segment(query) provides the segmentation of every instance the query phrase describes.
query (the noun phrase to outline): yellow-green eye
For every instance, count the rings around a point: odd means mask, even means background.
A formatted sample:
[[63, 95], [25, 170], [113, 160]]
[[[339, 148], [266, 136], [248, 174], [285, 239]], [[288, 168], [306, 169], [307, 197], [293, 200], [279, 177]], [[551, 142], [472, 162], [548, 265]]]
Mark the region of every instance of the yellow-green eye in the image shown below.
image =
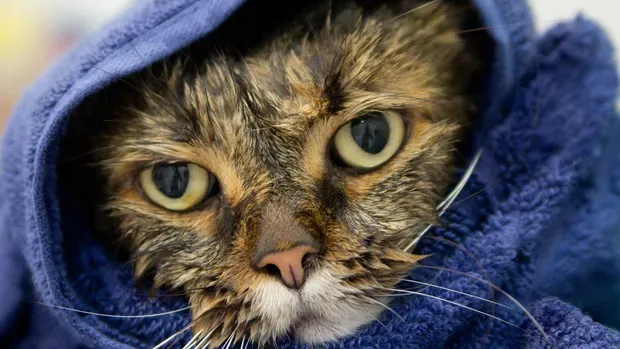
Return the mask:
[[334, 139], [334, 151], [340, 160], [350, 167], [366, 169], [374, 168], [383, 164], [393, 157], [399, 149], [403, 142], [405, 135], [405, 125], [401, 116], [394, 112], [372, 112], [352, 120], [340, 128], [337, 132]]
[[161, 163], [150, 167], [140, 173], [139, 179], [143, 192], [156, 204], [171, 211], [182, 211], [187, 210], [202, 202], [212, 189], [215, 180], [211, 174], [206, 170], [194, 164], [186, 163]]

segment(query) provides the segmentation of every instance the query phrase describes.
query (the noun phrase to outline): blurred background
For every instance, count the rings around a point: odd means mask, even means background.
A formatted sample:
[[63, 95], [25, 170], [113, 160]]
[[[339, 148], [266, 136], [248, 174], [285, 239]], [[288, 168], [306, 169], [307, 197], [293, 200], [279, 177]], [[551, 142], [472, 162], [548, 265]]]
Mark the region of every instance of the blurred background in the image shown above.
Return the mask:
[[[24, 89], [28, 87], [57, 57], [68, 49], [75, 41], [99, 28], [111, 17], [122, 11], [133, 0], [0, 0], [0, 131], [2, 130], [7, 116]], [[560, 20], [571, 18], [580, 11], [603, 24], [618, 47], [620, 47], [620, 1], [598, 0], [530, 0], [537, 18], [538, 27], [543, 30]], [[617, 59], [620, 63], [620, 53]]]
[[128, 0], [0, 0], [0, 130], [2, 130], [8, 114], [24, 89], [28, 87], [49, 65], [78, 40], [101, 27], [108, 19], [124, 9], [131, 2]]

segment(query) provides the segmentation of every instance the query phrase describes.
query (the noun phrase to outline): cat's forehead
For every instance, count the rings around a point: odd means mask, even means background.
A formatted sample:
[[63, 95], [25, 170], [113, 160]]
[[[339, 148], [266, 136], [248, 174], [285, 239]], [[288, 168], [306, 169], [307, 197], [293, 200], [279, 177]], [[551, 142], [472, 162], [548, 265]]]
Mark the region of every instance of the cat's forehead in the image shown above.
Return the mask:
[[247, 133], [247, 137], [294, 143], [294, 139], [307, 136], [308, 129], [316, 123], [342, 113], [359, 114], [374, 107], [381, 108], [396, 108], [417, 104], [422, 108], [428, 107], [417, 102], [432, 98], [437, 88], [428, 83], [433, 72], [429, 70], [428, 62], [416, 62], [410, 59], [396, 68], [399, 58], [383, 56], [379, 54], [372, 55], [367, 52], [379, 48], [367, 47], [357, 42], [341, 47], [334, 48], [326, 44], [303, 48], [293, 47], [272, 52], [263, 52], [240, 61], [226, 60], [216, 60], [207, 65], [202, 73], [195, 75], [185, 83], [181, 98], [191, 105], [192, 115], [203, 127], [204, 131], [220, 138], [232, 133]]
[[[316, 70], [312, 74], [292, 80], [286, 65], [280, 65], [269, 59], [255, 59], [242, 62], [223, 61], [211, 63], [203, 72], [185, 81], [179, 96], [161, 99], [163, 103], [181, 99], [188, 107], [181, 113], [171, 115], [179, 124], [190, 123], [197, 126], [190, 129], [192, 133], [187, 136], [203, 146], [228, 148], [231, 150], [238, 147], [272, 147], [280, 145], [285, 148], [295, 148], [306, 135], [309, 128], [320, 119], [329, 117], [326, 108], [335, 103], [325, 91], [324, 82], [327, 76]], [[299, 71], [306, 69], [302, 62], [295, 69]]]

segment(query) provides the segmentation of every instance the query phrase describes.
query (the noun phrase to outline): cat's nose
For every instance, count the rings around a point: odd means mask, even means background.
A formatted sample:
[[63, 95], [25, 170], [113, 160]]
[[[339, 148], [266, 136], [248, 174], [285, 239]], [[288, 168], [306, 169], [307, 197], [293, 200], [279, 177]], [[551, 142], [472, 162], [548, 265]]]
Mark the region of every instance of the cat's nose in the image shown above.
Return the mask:
[[305, 257], [312, 254], [318, 253], [317, 249], [313, 247], [305, 245], [301, 245], [284, 251], [267, 254], [259, 261], [256, 267], [260, 269], [268, 269], [271, 265], [271, 269], [277, 269], [285, 285], [290, 288], [295, 289], [300, 289], [305, 280], [304, 261]]
[[304, 265], [304, 257], [320, 252], [320, 244], [297, 220], [291, 206], [279, 203], [268, 203], [264, 208], [261, 217], [261, 221], [256, 232], [258, 236], [252, 255], [252, 265], [260, 271], [278, 275], [287, 287], [297, 289], [301, 287], [307, 275]]

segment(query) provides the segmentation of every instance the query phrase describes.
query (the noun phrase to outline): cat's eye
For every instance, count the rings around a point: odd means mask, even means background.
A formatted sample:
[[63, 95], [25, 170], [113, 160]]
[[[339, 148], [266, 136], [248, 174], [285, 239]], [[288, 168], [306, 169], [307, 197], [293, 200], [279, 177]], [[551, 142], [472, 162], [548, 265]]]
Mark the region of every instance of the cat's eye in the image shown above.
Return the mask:
[[215, 177], [202, 167], [189, 163], [161, 163], [150, 167], [140, 173], [139, 178], [141, 187], [146, 196], [156, 204], [166, 209], [173, 211], [185, 211], [195, 206], [203, 201], [210, 193], [213, 189], [215, 181]]
[[371, 112], [348, 122], [339, 129], [336, 134], [333, 141], [333, 149], [336, 156], [346, 165], [350, 167], [366, 169], [371, 169], [380, 166], [392, 158], [400, 148], [404, 140], [406, 131], [404, 122], [402, 116], [394, 112]]

